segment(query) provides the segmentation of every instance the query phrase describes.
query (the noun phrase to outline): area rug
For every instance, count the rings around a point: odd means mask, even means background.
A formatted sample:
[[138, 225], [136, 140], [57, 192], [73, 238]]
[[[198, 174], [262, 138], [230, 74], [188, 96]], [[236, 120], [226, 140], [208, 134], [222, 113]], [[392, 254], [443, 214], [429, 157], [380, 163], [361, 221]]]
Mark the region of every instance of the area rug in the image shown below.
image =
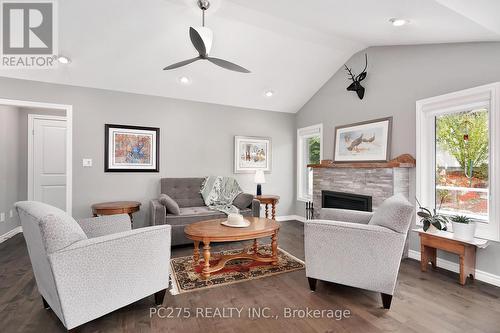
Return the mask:
[[[172, 285], [170, 292], [172, 295], [236, 283], [262, 278], [278, 274], [304, 269], [304, 262], [283, 250], [278, 247], [278, 265], [273, 266], [271, 263], [266, 263], [245, 259], [236, 259], [228, 262], [222, 270], [212, 273], [208, 279], [202, 279], [200, 275], [203, 265], [203, 260], [201, 257], [199, 265], [193, 267], [193, 257], [189, 256], [176, 258], [171, 259], [171, 277]], [[219, 256], [224, 255], [240, 253], [244, 249], [238, 249], [211, 253], [210, 266], [217, 265]], [[267, 256], [271, 256], [271, 247], [268, 245], [259, 246], [259, 254]]]

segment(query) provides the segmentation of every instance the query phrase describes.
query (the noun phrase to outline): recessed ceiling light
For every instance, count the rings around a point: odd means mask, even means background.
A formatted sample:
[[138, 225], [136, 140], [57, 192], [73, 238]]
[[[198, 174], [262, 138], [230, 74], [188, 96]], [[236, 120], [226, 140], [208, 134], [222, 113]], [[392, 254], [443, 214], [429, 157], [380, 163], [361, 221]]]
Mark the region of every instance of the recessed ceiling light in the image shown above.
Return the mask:
[[57, 61], [62, 64], [69, 64], [71, 61], [68, 57], [60, 55], [57, 57]]
[[409, 23], [409, 21], [405, 19], [397, 18], [391, 18], [389, 21], [393, 26], [398, 27], [403, 26]]
[[186, 85], [191, 83], [191, 81], [188, 77], [184, 76], [183, 76], [178, 79], [180, 83]]
[[264, 95], [267, 97], [271, 97], [275, 94], [274, 93], [272, 90], [269, 90], [265, 91]]

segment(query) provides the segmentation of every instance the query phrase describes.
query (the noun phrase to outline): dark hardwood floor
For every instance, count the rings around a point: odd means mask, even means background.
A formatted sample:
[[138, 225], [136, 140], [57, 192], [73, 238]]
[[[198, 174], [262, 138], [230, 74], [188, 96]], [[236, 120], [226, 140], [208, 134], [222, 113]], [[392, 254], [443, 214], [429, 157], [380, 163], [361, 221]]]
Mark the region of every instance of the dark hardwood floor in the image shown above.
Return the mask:
[[[150, 308], [154, 306], [154, 298], [151, 296], [77, 328], [78, 332], [301, 332], [500, 332], [500, 288], [476, 281], [463, 287], [458, 284], [457, 274], [439, 269], [421, 274], [418, 261], [407, 259], [402, 263], [397, 287], [390, 310], [383, 310], [379, 293], [371, 292], [325, 282], [318, 282], [316, 293], [310, 292], [304, 270], [241, 283], [173, 296], [167, 293], [162, 306], [190, 309], [191, 318], [168, 318], [150, 317]], [[0, 332], [64, 332], [64, 328], [52, 311], [45, 310], [37, 290], [23, 237], [18, 234], [0, 245]], [[304, 259], [303, 238], [303, 226], [300, 222], [288, 221], [282, 223], [279, 246], [299, 258]], [[288, 319], [283, 317], [284, 307], [296, 309], [315, 309], [350, 310], [351, 317], [338, 320], [325, 318], [321, 319]], [[244, 308], [240, 319], [233, 318], [217, 319], [196, 317], [196, 308], [215, 308], [231, 307]], [[247, 314], [248, 308], [269, 308], [265, 314], [279, 315], [278, 319], [251, 319]], [[192, 254], [192, 247], [173, 248], [172, 256], [183, 256]], [[215, 250], [229, 248], [240, 248], [248, 243], [232, 243], [213, 246]]]

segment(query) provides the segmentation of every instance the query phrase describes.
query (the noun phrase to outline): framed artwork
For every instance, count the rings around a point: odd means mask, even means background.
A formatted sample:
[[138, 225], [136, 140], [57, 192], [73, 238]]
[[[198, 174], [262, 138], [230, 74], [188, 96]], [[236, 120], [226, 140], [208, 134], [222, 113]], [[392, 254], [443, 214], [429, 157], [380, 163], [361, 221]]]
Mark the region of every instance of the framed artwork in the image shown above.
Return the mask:
[[272, 153], [271, 148], [271, 138], [261, 137], [235, 136], [234, 147], [235, 150], [234, 155], [234, 173], [252, 173], [257, 170], [261, 170], [265, 172], [271, 172], [271, 157]]
[[384, 162], [389, 160], [390, 156], [391, 137], [392, 127], [392, 117], [389, 117], [341, 126], [335, 128], [334, 156], [333, 163], [346, 162]]
[[160, 132], [159, 128], [119, 125], [105, 124], [105, 172], [159, 172], [159, 154]]

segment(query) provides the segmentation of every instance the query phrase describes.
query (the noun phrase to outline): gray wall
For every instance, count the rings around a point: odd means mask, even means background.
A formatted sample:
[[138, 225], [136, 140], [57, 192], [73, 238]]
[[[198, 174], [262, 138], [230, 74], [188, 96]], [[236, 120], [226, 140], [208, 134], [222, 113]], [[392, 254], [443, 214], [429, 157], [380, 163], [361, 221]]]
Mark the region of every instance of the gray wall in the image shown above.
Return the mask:
[[[0, 212], [5, 212], [5, 221], [0, 223], [0, 236], [20, 225], [18, 216], [14, 211], [13, 205], [18, 199], [19, 192], [18, 189], [18, 181], [20, 156], [19, 151], [19, 111], [17, 107], [4, 106], [0, 105], [0, 150], [2, 153], [0, 159]], [[9, 217], [11, 209], [13, 212], [13, 218]]]
[[[364, 100], [359, 100], [355, 94], [345, 90], [349, 83], [345, 70], [341, 69], [333, 76], [297, 114], [297, 128], [319, 123], [324, 123], [324, 159], [333, 159], [333, 139], [335, 126], [388, 116], [394, 116], [393, 129], [392, 152], [393, 157], [403, 153], [409, 153], [415, 156], [416, 147], [415, 104], [416, 100], [499, 81], [500, 81], [500, 43], [464, 43], [460, 44], [410, 46], [376, 47], [369, 48], [355, 55], [346, 63], [358, 73], [364, 67], [364, 53], [368, 53], [368, 78], [363, 82], [366, 89]], [[479, 251], [477, 259], [477, 268], [500, 276], [500, 243], [493, 243], [487, 248]], [[410, 249], [419, 250], [418, 236], [412, 233], [410, 240]], [[410, 197], [415, 197], [415, 172], [411, 174]], [[296, 213], [303, 216], [303, 203], [297, 202]], [[455, 257], [440, 255], [454, 261]]]
[[[149, 224], [149, 200], [159, 195], [159, 178], [164, 177], [187, 177], [213, 175], [233, 175], [233, 144], [235, 135], [267, 136], [272, 137], [273, 151], [273, 173], [266, 175], [267, 182], [263, 187], [263, 192], [281, 195], [277, 215], [288, 215], [294, 211], [293, 185], [295, 114], [270, 112], [133, 94], [4, 78], [0, 78], [0, 98], [26, 100], [73, 105], [73, 215], [77, 217], [90, 217], [90, 205], [95, 202], [115, 200], [140, 200], [143, 205], [140, 212], [135, 215], [135, 227]], [[160, 173], [104, 173], [104, 123], [161, 127], [161, 158]], [[254, 193], [253, 174], [235, 175], [244, 191]], [[93, 158], [93, 168], [82, 168], [82, 158]]]

